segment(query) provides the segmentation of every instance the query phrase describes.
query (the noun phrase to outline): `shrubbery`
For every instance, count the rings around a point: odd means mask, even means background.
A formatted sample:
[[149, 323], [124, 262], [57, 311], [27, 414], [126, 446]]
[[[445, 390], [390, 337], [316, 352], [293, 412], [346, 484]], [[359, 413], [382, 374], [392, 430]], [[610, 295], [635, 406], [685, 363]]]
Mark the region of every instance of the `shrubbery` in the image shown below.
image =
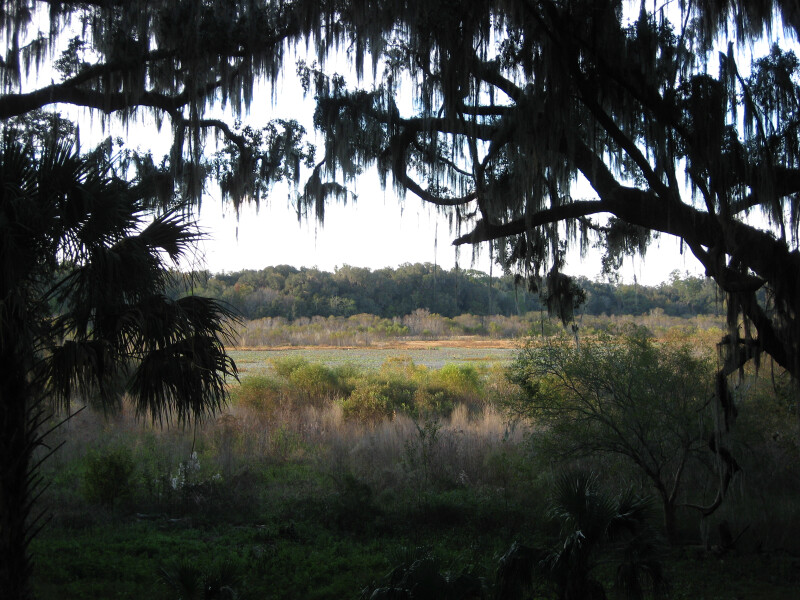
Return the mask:
[[[677, 474], [681, 452], [675, 436], [682, 432], [695, 442], [678, 483], [678, 505], [714, 491], [708, 468], [715, 459], [707, 444], [709, 390], [702, 385], [710, 367], [702, 356], [712, 347], [699, 333], [675, 332], [669, 336], [623, 326], [610, 327], [608, 333], [591, 335], [582, 327], [578, 349], [572, 336], [548, 346], [535, 339], [516, 367], [522, 388], [506, 377], [507, 366], [463, 363], [436, 369], [415, 364], [407, 355], [388, 359], [379, 368], [331, 367], [296, 358], [274, 360], [266, 375], [246, 374], [232, 390], [235, 403], [224, 413], [189, 430], [133, 425], [131, 405], [110, 422], [88, 409], [53, 436], [70, 442], [47, 463], [52, 484], [45, 498], [57, 514], [48, 530], [81, 547], [81, 559], [46, 537], [42, 547], [52, 546], [41, 577], [61, 593], [83, 566], [107, 560], [108, 549], [92, 540], [127, 530], [128, 539], [112, 550], [125, 570], [108, 574], [107, 590], [133, 589], [147, 597], [159, 565], [168, 573], [213, 589], [214, 560], [232, 559], [248, 577], [231, 586], [247, 597], [304, 598], [356, 597], [356, 588], [370, 584], [367, 597], [421, 596], [424, 575], [434, 595], [540, 598], [578, 597], [612, 587], [615, 564], [622, 579], [616, 597], [625, 589], [658, 590], [638, 567], [657, 568], [656, 536], [631, 518], [643, 514], [637, 496], [659, 497], [657, 487], [629, 457], [598, 444], [615, 442], [610, 432], [574, 416], [561, 422], [556, 413], [590, 407], [598, 419], [611, 417], [639, 435], [635, 443], [668, 461], [663, 473]], [[707, 518], [703, 539], [696, 514], [679, 505], [678, 538], [693, 544], [689, 560], [681, 553], [667, 554], [668, 573], [675, 578], [675, 598], [722, 595], [794, 597], [796, 558], [782, 558], [775, 548], [798, 549], [800, 478], [795, 396], [786, 377], [764, 365], [759, 379], [747, 372], [734, 392], [739, 415], [731, 445], [746, 477], [738, 478], [719, 512]], [[603, 474], [601, 478], [559, 477], [562, 468], [574, 467]], [[745, 581], [750, 563], [781, 582]], [[715, 557], [703, 563], [701, 541], [726, 554], [725, 565]], [[570, 483], [573, 500], [557, 503], [559, 485]], [[417, 548], [411, 557], [397, 555], [403, 547]], [[792, 590], [782, 596], [773, 594], [779, 585]], [[634, 485], [637, 497], [619, 493]], [[138, 563], [138, 575], [123, 581]], [[517, 410], [502, 415], [501, 404]], [[727, 546], [721, 531], [733, 533]], [[187, 571], [175, 559], [186, 556]], [[85, 578], [95, 587], [95, 571]], [[574, 442], [588, 443], [585, 454]], [[765, 549], [752, 559], [751, 548]]]
[[279, 381], [269, 376], [259, 375], [245, 378], [232, 391], [232, 398], [235, 403], [247, 407], [260, 414], [270, 417], [279, 409], [286, 395], [286, 391]]
[[412, 417], [448, 417], [458, 403], [467, 405], [472, 415], [478, 413], [488, 402], [487, 379], [502, 377], [498, 372], [479, 369], [471, 365], [447, 365], [435, 371], [414, 364], [410, 358], [402, 356], [387, 359], [376, 373], [362, 372], [351, 365], [335, 368], [293, 357], [272, 360], [274, 377], [262, 375], [246, 377], [232, 392], [235, 403], [248, 407], [267, 419], [273, 418], [282, 407], [288, 410], [306, 407], [321, 407], [336, 403], [340, 404], [344, 418], [365, 423], [375, 423], [401, 413]]
[[305, 405], [323, 405], [332, 399], [336, 399], [346, 394], [346, 388], [336, 372], [321, 364], [313, 363], [308, 363], [299, 366], [288, 375], [288, 382], [293, 396], [297, 398]]
[[[298, 318], [291, 322], [281, 317], [257, 319], [245, 322], [238, 330], [239, 344], [246, 347], [260, 347], [320, 345], [343, 346], [368, 346], [377, 342], [394, 342], [401, 338], [412, 339], [457, 339], [466, 336], [490, 337], [496, 339], [518, 339], [526, 336], [545, 337], [556, 335], [563, 329], [559, 321], [549, 319], [544, 312], [529, 312], [521, 315], [503, 316], [479, 316], [466, 314], [451, 318], [419, 308], [411, 314], [389, 320], [369, 314], [361, 314], [348, 317], [326, 317]], [[590, 334], [602, 331], [611, 332], [633, 322], [646, 327], [659, 335], [679, 333], [684, 336], [713, 330], [714, 334], [709, 340], [715, 342], [721, 337], [724, 326], [724, 317], [709, 314], [686, 316], [670, 315], [659, 309], [637, 315], [600, 315], [578, 314], [578, 324], [582, 332]]]
[[104, 452], [96, 450], [89, 453], [86, 458], [86, 465], [82, 485], [82, 491], [84, 496], [88, 501], [110, 507], [129, 499], [133, 493], [135, 464], [131, 451], [124, 446], [108, 449]]

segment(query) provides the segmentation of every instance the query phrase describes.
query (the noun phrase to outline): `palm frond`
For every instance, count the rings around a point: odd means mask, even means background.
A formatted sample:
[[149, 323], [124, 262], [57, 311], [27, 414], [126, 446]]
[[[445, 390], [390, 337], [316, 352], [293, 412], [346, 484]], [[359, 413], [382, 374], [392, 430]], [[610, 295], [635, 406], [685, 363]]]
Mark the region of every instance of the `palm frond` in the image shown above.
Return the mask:
[[[4, 440], [14, 442], [0, 457], [3, 482], [14, 481], [14, 486], [0, 486], [1, 500], [22, 532], [17, 541], [2, 550], [21, 558], [15, 568], [22, 574], [30, 567], [25, 546], [35, 532], [35, 521], [27, 522], [37, 480], [33, 452], [42, 443], [43, 403], [48, 396], [65, 409], [75, 396], [98, 400], [104, 409], [115, 404], [125, 389], [132, 393], [140, 415], [147, 414], [161, 422], [174, 417], [181, 423], [217, 412], [227, 400], [227, 376], [237, 377], [236, 363], [225, 353], [225, 343], [232, 340], [233, 313], [221, 303], [195, 296], [175, 301], [166, 296], [171, 277], [166, 269], [168, 260], [176, 261], [200, 236], [187, 214], [171, 212], [154, 217], [145, 207], [140, 193], [113, 172], [109, 159], [81, 157], [66, 140], [33, 151], [6, 140], [0, 147], [0, 346], [5, 372], [0, 381], [0, 403], [4, 420]], [[222, 579], [211, 583], [223, 589]]]
[[142, 348], [139, 365], [135, 372], [130, 389], [136, 401], [139, 414], [149, 414], [154, 420], [163, 421], [174, 415], [181, 422], [186, 421], [190, 415], [201, 416], [216, 413], [227, 399], [226, 377], [238, 378], [236, 364], [225, 352], [225, 344], [232, 341], [232, 326], [236, 321], [232, 311], [214, 300], [190, 295], [175, 302], [160, 295], [141, 307], [141, 333], [136, 345]]
[[149, 414], [153, 420], [163, 423], [173, 417], [183, 424], [193, 417], [199, 419], [219, 411], [227, 399], [226, 376], [237, 377], [236, 365], [215, 337], [198, 335], [188, 339], [183, 339], [167, 347], [148, 353], [136, 368], [130, 388], [139, 415]]
[[202, 238], [202, 234], [197, 230], [195, 223], [187, 221], [186, 216], [176, 211], [172, 211], [159, 216], [140, 233], [139, 238], [151, 251], [160, 250], [166, 252], [171, 260], [176, 261], [191, 247]]

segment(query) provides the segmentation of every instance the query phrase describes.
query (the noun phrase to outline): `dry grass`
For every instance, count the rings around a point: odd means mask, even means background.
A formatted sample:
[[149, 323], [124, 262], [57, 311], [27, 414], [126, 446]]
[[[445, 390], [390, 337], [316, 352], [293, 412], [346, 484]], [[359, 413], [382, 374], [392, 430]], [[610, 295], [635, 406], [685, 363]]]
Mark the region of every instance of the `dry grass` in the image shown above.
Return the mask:
[[438, 348], [443, 346], [457, 348], [478, 349], [482, 348], [491, 349], [515, 349], [521, 347], [521, 342], [516, 339], [494, 339], [476, 336], [456, 336], [438, 340], [415, 340], [411, 339], [403, 340], [376, 341], [365, 345], [352, 345], [348, 346], [316, 344], [302, 345], [252, 346], [235, 346], [235, 350], [265, 351], [296, 350], [328, 350], [379, 349], [399, 350], [428, 349]]
[[[164, 429], [138, 420], [127, 402], [119, 413], [105, 416], [87, 409], [80, 413], [51, 435], [51, 444], [65, 443], [45, 464], [45, 478], [56, 483], [47, 494], [57, 516], [72, 519], [87, 506], [74, 479], [80, 480], [89, 454], [123, 446], [129, 449], [137, 465], [137, 485], [146, 488], [158, 480], [169, 482], [193, 453], [197, 453], [198, 471], [192, 476], [199, 482], [221, 477], [223, 481], [236, 481], [245, 474], [253, 475], [273, 466], [300, 466], [314, 474], [311, 480], [296, 483], [301, 487], [320, 485], [335, 488], [345, 477], [353, 477], [369, 486], [377, 494], [404, 494], [409, 490], [416, 491], [486, 486], [501, 487], [508, 484], [508, 474], [498, 471], [498, 457], [520, 454], [525, 433], [521, 427], [511, 428], [501, 414], [491, 406], [475, 416], [463, 405], [457, 405], [450, 418], [420, 422], [403, 415], [369, 424], [344, 419], [339, 404], [279, 411], [268, 415], [245, 405], [232, 405], [224, 413], [195, 426], [182, 428], [173, 423]], [[270, 489], [269, 494], [297, 493], [297, 491]]]

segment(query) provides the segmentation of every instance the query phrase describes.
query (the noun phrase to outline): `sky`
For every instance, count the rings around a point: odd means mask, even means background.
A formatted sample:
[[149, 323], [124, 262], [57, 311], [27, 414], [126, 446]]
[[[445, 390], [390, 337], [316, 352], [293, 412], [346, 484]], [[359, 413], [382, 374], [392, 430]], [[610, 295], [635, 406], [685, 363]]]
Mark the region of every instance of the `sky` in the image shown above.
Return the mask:
[[[210, 187], [198, 215], [198, 224], [208, 236], [186, 266], [207, 269], [213, 273], [255, 269], [281, 264], [332, 271], [344, 265], [377, 269], [419, 262], [435, 263], [444, 268], [472, 268], [490, 272], [488, 245], [484, 244], [475, 251], [469, 246], [462, 246], [458, 251], [450, 244], [457, 235], [451, 228], [446, 216], [437, 213], [435, 208], [410, 193], [401, 201], [389, 186], [383, 191], [374, 172], [368, 172], [356, 182], [357, 201], [341, 205], [332, 201], [326, 208], [324, 225], [312, 219], [299, 221], [288, 199], [289, 188], [277, 185], [261, 207], [245, 206], [237, 219], [232, 207], [223, 205], [218, 190]], [[656, 285], [667, 280], [674, 270], [702, 276], [702, 266], [688, 251], [681, 253], [679, 241], [671, 236], [663, 236], [653, 243], [645, 258], [626, 258], [619, 274], [621, 282]], [[290, 71], [277, 86], [274, 105], [266, 89], [254, 103], [247, 121], [254, 125], [276, 118], [295, 118], [306, 126], [312, 141], [321, 142], [314, 134], [312, 125], [313, 99], [304, 98], [299, 83]], [[564, 272], [594, 279], [601, 274], [601, 251], [594, 249], [582, 258], [577, 251], [568, 256]]]
[[[327, 206], [324, 226], [311, 219], [299, 221], [288, 199], [289, 189], [277, 185], [261, 207], [245, 206], [237, 218], [231, 207], [223, 205], [218, 188], [210, 184], [197, 217], [198, 224], [207, 236], [195, 253], [180, 266], [186, 269], [206, 269], [214, 273], [256, 269], [282, 264], [333, 271], [343, 265], [377, 269], [418, 262], [435, 263], [449, 270], [455, 266], [490, 271], [488, 248], [478, 248], [476, 253], [467, 245], [457, 251], [450, 243], [456, 236], [445, 217], [410, 193], [401, 202], [391, 188], [382, 191], [375, 173], [367, 173], [356, 182], [357, 201], [341, 205], [332, 202]], [[671, 236], [663, 235], [652, 244], [645, 257], [626, 258], [618, 275], [621, 282], [656, 285], [667, 280], [673, 271], [700, 276], [704, 273], [698, 261]], [[243, 120], [257, 127], [274, 118], [293, 118], [305, 125], [312, 141], [321, 142], [314, 134], [312, 123], [314, 103], [312, 98], [305, 98], [293, 68], [289, 66], [273, 90], [266, 88], [256, 92], [250, 112]], [[167, 153], [170, 141], [168, 127], [156, 136], [153, 126], [128, 125], [129, 129], [122, 133], [133, 146], [152, 151], [156, 158]], [[584, 258], [576, 251], [568, 256], [564, 272], [594, 279], [601, 275], [601, 251], [593, 248]], [[346, 62], [334, 59], [326, 64], [329, 72]], [[99, 135], [99, 122], [95, 119], [93, 137]], [[340, 67], [340, 71], [351, 82], [354, 78]]]
[[[359, 186], [359, 199], [344, 206], [333, 204], [327, 207], [324, 226], [308, 219], [300, 222], [283, 195], [277, 192], [257, 211], [254, 206], [244, 207], [238, 220], [232, 210], [223, 206], [218, 198], [206, 197], [200, 211], [198, 223], [208, 237], [199, 247], [188, 266], [207, 269], [214, 273], [263, 268], [270, 265], [289, 264], [298, 267], [314, 267], [331, 272], [344, 265], [377, 269], [397, 266], [404, 263], [429, 262], [450, 270], [455, 266], [489, 271], [488, 247], [480, 248], [474, 257], [471, 247], [463, 246], [457, 251], [450, 243], [457, 236], [451, 232], [447, 219], [410, 194], [401, 203], [390, 190], [382, 191], [376, 181]], [[678, 239], [662, 235], [651, 247], [645, 257], [625, 258], [619, 280], [626, 283], [637, 282], [644, 285], [656, 285], [667, 280], [673, 270], [702, 276], [701, 266], [687, 250], [681, 254]], [[600, 275], [600, 250], [591, 250], [583, 259], [576, 252], [569, 257], [564, 272], [594, 279]]]

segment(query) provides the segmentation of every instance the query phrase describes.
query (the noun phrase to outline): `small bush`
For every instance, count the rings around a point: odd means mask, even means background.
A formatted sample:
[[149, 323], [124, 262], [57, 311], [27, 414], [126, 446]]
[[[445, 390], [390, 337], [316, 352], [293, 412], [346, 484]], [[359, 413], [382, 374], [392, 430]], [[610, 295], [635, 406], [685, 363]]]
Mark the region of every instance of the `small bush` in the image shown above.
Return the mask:
[[288, 379], [294, 371], [309, 364], [308, 360], [299, 356], [288, 356], [286, 357], [276, 358], [269, 360], [276, 375], [281, 378]]
[[364, 377], [362, 370], [353, 363], [347, 363], [330, 368], [337, 383], [337, 385], [341, 391], [343, 396], [349, 395], [355, 387], [358, 381]]
[[391, 419], [394, 413], [392, 404], [383, 387], [379, 382], [364, 380], [358, 383], [349, 396], [341, 401], [342, 415], [347, 420], [352, 420], [364, 423], [376, 423], [387, 418]]
[[448, 364], [437, 370], [430, 372], [424, 384], [415, 396], [416, 415], [423, 415], [443, 417], [449, 417], [456, 404], [460, 403], [468, 406], [471, 412], [475, 412], [478, 405], [483, 405], [484, 391], [484, 385], [480, 374], [474, 366]]
[[414, 408], [412, 417], [449, 417], [452, 413], [456, 403], [457, 397], [449, 390], [436, 386], [426, 386], [426, 387], [418, 389], [414, 397]]
[[460, 396], [465, 396], [476, 397], [482, 395], [482, 383], [480, 375], [475, 367], [471, 365], [465, 365], [447, 364], [432, 373], [431, 379], [435, 383], [440, 385], [449, 391]]
[[134, 486], [133, 478], [135, 470], [135, 463], [130, 450], [126, 447], [110, 448], [106, 452], [92, 451], [87, 455], [85, 472], [83, 477], [82, 488], [83, 495], [88, 501], [106, 506], [111, 506], [131, 497]]
[[344, 395], [343, 391], [335, 372], [326, 366], [318, 363], [307, 363], [293, 370], [288, 378], [292, 393], [296, 395], [296, 399], [302, 403], [314, 405], [324, 405], [328, 401]]
[[412, 408], [415, 394], [418, 388], [418, 384], [414, 381], [399, 377], [392, 377], [379, 381], [384, 395], [387, 397], [391, 407], [394, 412], [401, 412], [408, 413]]
[[348, 420], [354, 420], [366, 423], [373, 423], [386, 419], [391, 419], [395, 414], [402, 413], [412, 415], [416, 413], [414, 400], [418, 387], [414, 381], [395, 375], [387, 377], [383, 374], [376, 378], [365, 378], [357, 382], [355, 387], [347, 398], [341, 402], [344, 418]]
[[272, 416], [280, 406], [284, 397], [285, 393], [280, 383], [271, 377], [258, 375], [244, 378], [239, 385], [232, 390], [232, 403], [249, 408], [267, 417]]
[[399, 355], [397, 356], [391, 356], [385, 359], [381, 366], [380, 371], [381, 376], [389, 378], [401, 376], [409, 379], [420, 380], [427, 372], [427, 367], [416, 365], [411, 357], [407, 355]]

